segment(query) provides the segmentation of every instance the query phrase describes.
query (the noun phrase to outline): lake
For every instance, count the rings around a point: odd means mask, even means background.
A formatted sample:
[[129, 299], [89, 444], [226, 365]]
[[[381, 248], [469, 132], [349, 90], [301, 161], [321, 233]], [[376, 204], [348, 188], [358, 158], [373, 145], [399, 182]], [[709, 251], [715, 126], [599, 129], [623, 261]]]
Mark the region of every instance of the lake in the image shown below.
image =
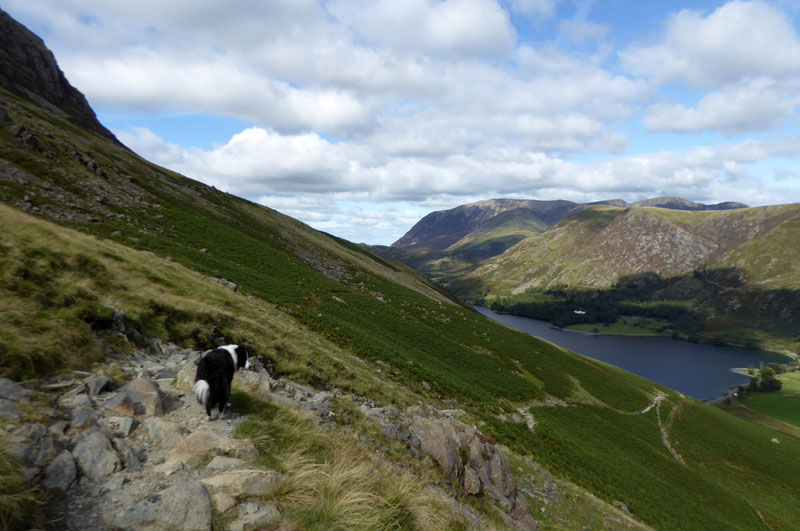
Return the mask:
[[485, 307], [473, 306], [478, 312], [509, 327], [537, 336], [582, 355], [605, 362], [701, 400], [711, 400], [720, 397], [733, 386], [749, 384], [749, 377], [733, 372], [732, 368], [753, 366], [758, 368], [761, 362], [785, 362], [786, 358], [774, 353], [721, 346], [697, 344], [663, 337], [599, 335], [568, 331], [552, 328], [544, 321], [529, 318], [496, 313]]

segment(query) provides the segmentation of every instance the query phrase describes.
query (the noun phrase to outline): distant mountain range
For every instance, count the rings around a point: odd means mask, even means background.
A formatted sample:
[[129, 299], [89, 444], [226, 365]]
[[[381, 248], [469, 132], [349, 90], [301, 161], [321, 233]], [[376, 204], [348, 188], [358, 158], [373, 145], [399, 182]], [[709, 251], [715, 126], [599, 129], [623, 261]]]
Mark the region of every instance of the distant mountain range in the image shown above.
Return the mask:
[[[427, 215], [390, 247], [371, 247], [372, 251], [383, 257], [397, 260], [417, 269], [467, 300], [499, 304], [507, 311], [518, 313], [524, 304], [526, 313], [547, 319], [555, 313], [531, 304], [531, 299], [554, 303], [548, 292], [563, 292], [562, 300], [568, 299], [570, 290], [606, 291], [624, 283], [629, 288], [622, 300], [626, 303], [668, 300], [692, 312], [678, 324], [666, 321], [659, 328], [686, 337], [694, 336], [740, 344], [771, 344], [774, 348], [796, 350], [800, 327], [800, 204], [759, 207], [730, 202], [706, 205], [674, 197], [661, 197], [630, 204], [618, 199], [582, 205], [567, 201], [528, 201], [503, 199], [482, 201]], [[618, 306], [617, 312], [636, 312], [635, 308]], [[567, 325], [578, 318], [561, 318], [560, 322]], [[580, 322], [590, 322], [591, 314]]]
[[463, 205], [447, 210], [430, 213], [418, 222], [402, 237], [391, 245], [394, 247], [410, 249], [419, 248], [427, 248], [437, 250], [444, 250], [452, 246], [475, 231], [491, 228], [496, 229], [504, 225], [506, 220], [498, 217], [514, 210], [515, 215], [506, 219], [516, 222], [526, 218], [532, 225], [541, 227], [541, 232], [560, 221], [572, 213], [590, 206], [605, 205], [619, 207], [642, 206], [694, 211], [739, 209], [748, 207], [742, 203], [728, 202], [711, 205], [702, 204], [675, 197], [659, 197], [630, 204], [620, 199], [616, 199], [587, 203], [579, 203], [563, 200], [540, 201], [536, 200], [496, 199], [481, 201]]

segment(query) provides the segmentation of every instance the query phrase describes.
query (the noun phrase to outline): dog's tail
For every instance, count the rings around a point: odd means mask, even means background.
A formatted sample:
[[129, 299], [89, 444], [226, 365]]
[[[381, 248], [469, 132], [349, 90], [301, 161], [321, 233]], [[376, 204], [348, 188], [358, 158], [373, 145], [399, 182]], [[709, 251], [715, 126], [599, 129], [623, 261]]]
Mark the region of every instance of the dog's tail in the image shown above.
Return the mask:
[[194, 385], [193, 388], [197, 401], [205, 407], [207, 408], [209, 398], [210, 394], [210, 387], [208, 383], [204, 380], [197, 380]]

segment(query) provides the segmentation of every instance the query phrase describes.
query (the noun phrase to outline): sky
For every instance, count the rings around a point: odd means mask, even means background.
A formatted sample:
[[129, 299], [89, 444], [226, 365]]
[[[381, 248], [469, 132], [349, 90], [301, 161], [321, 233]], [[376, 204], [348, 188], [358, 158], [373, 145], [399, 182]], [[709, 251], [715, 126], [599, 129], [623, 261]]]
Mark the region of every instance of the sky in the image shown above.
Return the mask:
[[631, 201], [671, 195], [706, 203], [739, 201], [753, 206], [800, 202], [800, 26], [800, 0], [751, 1], [529, 0], [81, 0], [0, 0], [0, 7], [43, 38], [71, 83], [84, 93], [100, 119], [124, 143], [144, 158], [230, 193], [269, 206], [319, 229], [356, 242], [390, 245], [427, 213], [490, 198], [590, 201], [618, 198]]

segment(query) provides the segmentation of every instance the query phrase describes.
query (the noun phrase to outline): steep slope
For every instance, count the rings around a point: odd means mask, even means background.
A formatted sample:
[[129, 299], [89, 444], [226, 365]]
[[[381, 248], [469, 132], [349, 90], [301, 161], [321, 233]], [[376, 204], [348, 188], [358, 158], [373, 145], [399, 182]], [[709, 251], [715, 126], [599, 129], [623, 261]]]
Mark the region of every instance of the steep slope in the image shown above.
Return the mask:
[[74, 123], [105, 138], [114, 139], [114, 135], [98, 122], [96, 116], [83, 94], [70, 85], [56, 63], [52, 53], [46, 47], [41, 39], [0, 9], [0, 81], [3, 87], [19, 95], [29, 98], [48, 110], [67, 118]]
[[[249, 416], [240, 436], [252, 441], [259, 454], [249, 467], [277, 466], [290, 480], [279, 485], [285, 504], [277, 517], [289, 527], [335, 526], [336, 502], [354, 493], [383, 509], [385, 527], [452, 529], [472, 523], [501, 529], [536, 517], [544, 527], [626, 527], [637, 524], [609, 507], [614, 502], [626, 507], [636, 519], [657, 527], [682, 529], [790, 527], [800, 518], [797, 503], [786, 503], [787, 493], [800, 492], [800, 441], [765, 428], [755, 427], [643, 379], [491, 322], [446, 296], [419, 275], [263, 207], [223, 193], [142, 160], [113, 141], [79, 128], [63, 117], [4, 89], [0, 101], [12, 123], [0, 126], [0, 301], [0, 374], [24, 383], [38, 394], [17, 419], [5, 418], [0, 436], [22, 440], [28, 432], [48, 432], [45, 423], [84, 393], [63, 391], [63, 382], [79, 375], [73, 369], [105, 370], [144, 347], [157, 357], [163, 341], [202, 351], [220, 340], [246, 345], [270, 370], [270, 375], [300, 384], [294, 402], [303, 402], [325, 390], [329, 401], [313, 421], [294, 412], [267, 387], [265, 393], [277, 401], [269, 405], [240, 389], [234, 406]], [[331, 447], [348, 447], [375, 460], [376, 467], [358, 465], [378, 490], [364, 492], [354, 479], [332, 485], [308, 482], [332, 472]], [[82, 473], [82, 483], [96, 493], [131, 480], [123, 471], [99, 480]], [[439, 516], [410, 504], [425, 494], [449, 500]], [[0, 467], [0, 501], [7, 501], [10, 474]], [[51, 455], [25, 474], [36, 479]], [[231, 514], [216, 501], [222, 527]], [[21, 125], [38, 141], [34, 143], [17, 134]], [[539, 462], [567, 480], [543, 474]], [[336, 467], [347, 472], [354, 463], [338, 460]], [[64, 432], [69, 438], [82, 430], [75, 425]], [[671, 418], [667, 434], [661, 418]], [[320, 509], [302, 512], [303, 503]], [[137, 498], [136, 507], [154, 502]]]

